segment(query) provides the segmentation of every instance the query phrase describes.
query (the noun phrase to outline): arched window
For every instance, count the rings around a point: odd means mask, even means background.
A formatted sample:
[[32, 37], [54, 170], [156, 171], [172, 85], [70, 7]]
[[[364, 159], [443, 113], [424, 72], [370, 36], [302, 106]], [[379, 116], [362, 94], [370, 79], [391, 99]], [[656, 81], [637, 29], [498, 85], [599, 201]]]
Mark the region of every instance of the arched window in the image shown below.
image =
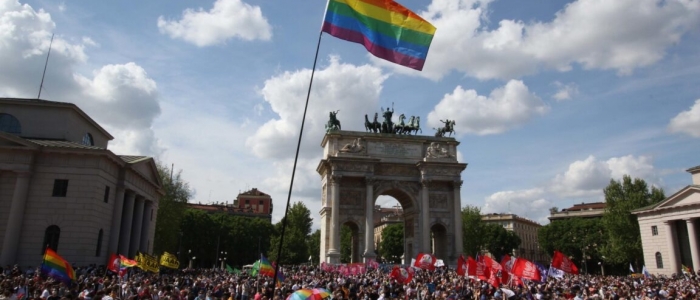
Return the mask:
[[101, 251], [103, 235], [103, 229], [100, 229], [98, 235], [96, 251], [95, 256], [98, 257], [99, 257]]
[[83, 137], [82, 142], [83, 145], [92, 146], [94, 146], [94, 143], [92, 135], [90, 133], [86, 133]]
[[0, 113], [0, 131], [18, 135], [21, 134], [21, 125], [19, 121], [13, 116], [9, 114], [4, 113]]
[[42, 245], [42, 249], [41, 253], [43, 254], [45, 251], [46, 247], [50, 248], [55, 251], [58, 251], [58, 247], [60, 235], [60, 228], [56, 225], [51, 225], [46, 228], [45, 232], [44, 241]]
[[656, 260], [656, 264], [658, 269], [663, 269], [663, 263], [662, 256], [660, 252], [656, 252], [655, 256]]

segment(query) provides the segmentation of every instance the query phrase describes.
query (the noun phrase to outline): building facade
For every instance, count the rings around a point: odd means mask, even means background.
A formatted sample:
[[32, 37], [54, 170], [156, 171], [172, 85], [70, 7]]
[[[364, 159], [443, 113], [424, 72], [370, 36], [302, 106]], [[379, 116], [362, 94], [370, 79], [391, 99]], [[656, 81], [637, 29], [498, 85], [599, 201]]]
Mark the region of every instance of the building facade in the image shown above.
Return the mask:
[[152, 253], [159, 199], [163, 195], [162, 186], [154, 160], [150, 157], [117, 155], [107, 149], [112, 136], [74, 104], [33, 99], [0, 98], [0, 265], [17, 264], [24, 268], [41, 264], [45, 247], [50, 247], [74, 265], [105, 264], [111, 252], [132, 256], [138, 251]]
[[198, 203], [187, 203], [187, 207], [190, 209], [200, 210], [209, 213], [223, 213], [236, 216], [249, 217], [265, 219], [271, 222], [271, 217], [273, 206], [271, 197], [255, 188], [239, 194], [235, 200], [231, 203], [226, 202], [206, 204]]
[[595, 202], [591, 203], [586, 203], [576, 204], [569, 208], [563, 209], [559, 211], [550, 210], [550, 216], [547, 218], [551, 221], [563, 220], [573, 218], [601, 218], [605, 211], [606, 203], [602, 202]]
[[482, 215], [482, 222], [489, 224], [496, 224], [502, 226], [507, 230], [514, 232], [521, 240], [520, 248], [514, 250], [514, 255], [533, 261], [541, 263], [546, 263], [548, 259], [547, 255], [539, 248], [538, 239], [538, 229], [542, 227], [539, 223], [513, 214], [498, 214], [495, 213], [491, 214]]
[[645, 266], [650, 273], [668, 275], [680, 273], [682, 264], [694, 270], [700, 270], [700, 247], [698, 243], [700, 230], [700, 172], [700, 165], [686, 170], [692, 175], [692, 184], [685, 187], [662, 201], [652, 206], [643, 208], [633, 211], [637, 216], [639, 224], [643, 249]]

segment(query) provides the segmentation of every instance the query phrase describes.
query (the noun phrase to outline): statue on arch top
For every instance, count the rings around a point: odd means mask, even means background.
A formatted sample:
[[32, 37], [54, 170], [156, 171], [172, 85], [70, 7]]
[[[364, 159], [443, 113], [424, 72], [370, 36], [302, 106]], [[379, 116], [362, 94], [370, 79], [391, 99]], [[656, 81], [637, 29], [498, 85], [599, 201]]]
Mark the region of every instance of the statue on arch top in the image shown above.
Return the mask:
[[392, 102], [392, 107], [385, 110], [384, 111], [383, 106], [381, 109], [383, 113], [384, 120], [382, 124], [381, 133], [394, 133], [394, 126], [392, 120], [392, 118], [394, 111]]
[[329, 114], [329, 119], [325, 127], [326, 131], [327, 132], [339, 130], [341, 130], [341, 126], [340, 122], [337, 118], [337, 114], [339, 110], [335, 111], [331, 111]]

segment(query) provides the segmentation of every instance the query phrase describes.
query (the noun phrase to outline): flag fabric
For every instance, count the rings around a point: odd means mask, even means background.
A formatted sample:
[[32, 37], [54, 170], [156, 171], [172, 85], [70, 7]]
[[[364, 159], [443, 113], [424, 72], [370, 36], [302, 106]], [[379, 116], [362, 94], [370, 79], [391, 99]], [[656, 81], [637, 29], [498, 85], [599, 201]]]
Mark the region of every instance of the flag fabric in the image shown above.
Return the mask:
[[107, 264], [107, 269], [115, 273], [119, 273], [121, 265], [121, 263], [118, 255], [112, 253]]
[[630, 262], [629, 268], [631, 273], [635, 273], [634, 269], [631, 263]]
[[558, 279], [562, 279], [564, 276], [565, 272], [562, 270], [555, 268], [554, 267], [550, 265], [548, 272], [547, 270], [548, 277], [553, 277]]
[[138, 263], [134, 260], [129, 259], [126, 257], [122, 255], [119, 255], [120, 260], [120, 264], [121, 268], [128, 268], [138, 266]]
[[555, 250], [554, 255], [552, 259], [551, 265], [555, 268], [559, 269], [567, 273], [574, 274], [579, 274], [579, 271], [577, 267], [570, 259], [560, 252]]
[[490, 268], [495, 271], [500, 270], [504, 269], [503, 268], [500, 263], [499, 263], [490, 257], [488, 256], [482, 256], [483, 262], [488, 268]]
[[528, 260], [521, 258], [517, 258], [514, 264], [513, 263], [512, 273], [517, 276], [526, 279], [536, 281], [541, 281], [541, 275], [536, 265]]
[[[435, 270], [435, 265], [437, 261], [437, 259], [431, 254], [423, 253], [419, 253], [416, 258], [415, 261], [414, 266], [419, 268], [421, 269], [425, 269], [433, 271]], [[330, 0], [333, 1], [335, 0]]]
[[379, 266], [378, 262], [374, 259], [373, 258], [369, 258], [366, 262], [366, 267], [367, 269], [372, 268], [377, 269]]
[[251, 274], [252, 276], [256, 276], [259, 274], [264, 276], [273, 277], [274, 275], [274, 269], [272, 265], [267, 259], [264, 255], [261, 254], [261, 258], [253, 264], [252, 271], [251, 269]]
[[462, 256], [464, 255], [460, 255], [457, 262], [457, 268], [456, 273], [461, 276], [465, 276], [467, 273], [468, 267], [466, 259]]
[[418, 70], [422, 70], [428, 53], [429, 48], [436, 30], [434, 26], [410, 10], [392, 0], [329, 0], [322, 31], [341, 39], [363, 45], [372, 55], [394, 63]]
[[283, 282], [287, 279], [286, 278], [281, 269], [279, 269], [277, 275], [277, 281], [276, 285], [277, 287], [281, 287]]
[[138, 253], [135, 259], [137, 263], [137, 267], [145, 271], [153, 272], [154, 273], [158, 273], [160, 270], [160, 266], [159, 261], [157, 257], [142, 253]]
[[475, 260], [470, 256], [467, 259], [467, 276], [476, 276], [476, 272], [478, 267], [477, 265], [477, 261]]
[[682, 273], [685, 275], [689, 275], [690, 273], [690, 269], [686, 266], [682, 264], [681, 267]]
[[648, 271], [645, 265], [643, 265], [642, 270], [642, 274], [643, 274], [645, 278], [651, 278], [651, 274]]
[[63, 282], [67, 285], [70, 286], [72, 282], [76, 279], [74, 270], [70, 264], [53, 250], [49, 248], [46, 248], [41, 269], [41, 273]]
[[161, 255], [160, 260], [160, 265], [168, 268], [177, 269], [179, 268], [179, 262], [176, 256], [167, 252], [165, 252]]
[[253, 265], [249, 272], [251, 276], [257, 276], [259, 272], [260, 266], [260, 260], [257, 260]]
[[411, 281], [412, 277], [413, 277], [413, 273], [408, 271], [406, 268], [398, 267], [400, 266], [395, 266], [392, 271], [390, 275], [391, 278], [395, 279], [400, 282], [405, 284]]
[[536, 262], [534, 262], [537, 267], [538, 271], [539, 269], [540, 275], [541, 277], [540, 282], [546, 282], [549, 275], [549, 273], [548, 268], [541, 264]]

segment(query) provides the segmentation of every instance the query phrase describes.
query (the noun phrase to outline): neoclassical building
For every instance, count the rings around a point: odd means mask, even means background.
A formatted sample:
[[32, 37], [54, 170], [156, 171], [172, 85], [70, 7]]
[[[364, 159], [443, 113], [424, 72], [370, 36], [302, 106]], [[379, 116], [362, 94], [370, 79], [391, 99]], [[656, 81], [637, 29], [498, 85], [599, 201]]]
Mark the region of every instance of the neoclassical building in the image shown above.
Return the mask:
[[692, 183], [659, 203], [652, 206], [639, 209], [632, 213], [637, 215], [640, 228], [645, 264], [648, 271], [653, 274], [662, 274], [669, 275], [681, 272], [681, 264], [695, 270], [700, 270], [700, 248], [698, 243], [700, 230], [700, 165], [687, 170], [692, 176]]
[[151, 254], [159, 200], [163, 193], [155, 162], [152, 157], [118, 155], [107, 149], [112, 136], [84, 112], [74, 104], [33, 99], [0, 98], [0, 265], [19, 264], [22, 268], [40, 265], [44, 249], [49, 246], [74, 265], [105, 264], [111, 252], [132, 256], [138, 251]]

